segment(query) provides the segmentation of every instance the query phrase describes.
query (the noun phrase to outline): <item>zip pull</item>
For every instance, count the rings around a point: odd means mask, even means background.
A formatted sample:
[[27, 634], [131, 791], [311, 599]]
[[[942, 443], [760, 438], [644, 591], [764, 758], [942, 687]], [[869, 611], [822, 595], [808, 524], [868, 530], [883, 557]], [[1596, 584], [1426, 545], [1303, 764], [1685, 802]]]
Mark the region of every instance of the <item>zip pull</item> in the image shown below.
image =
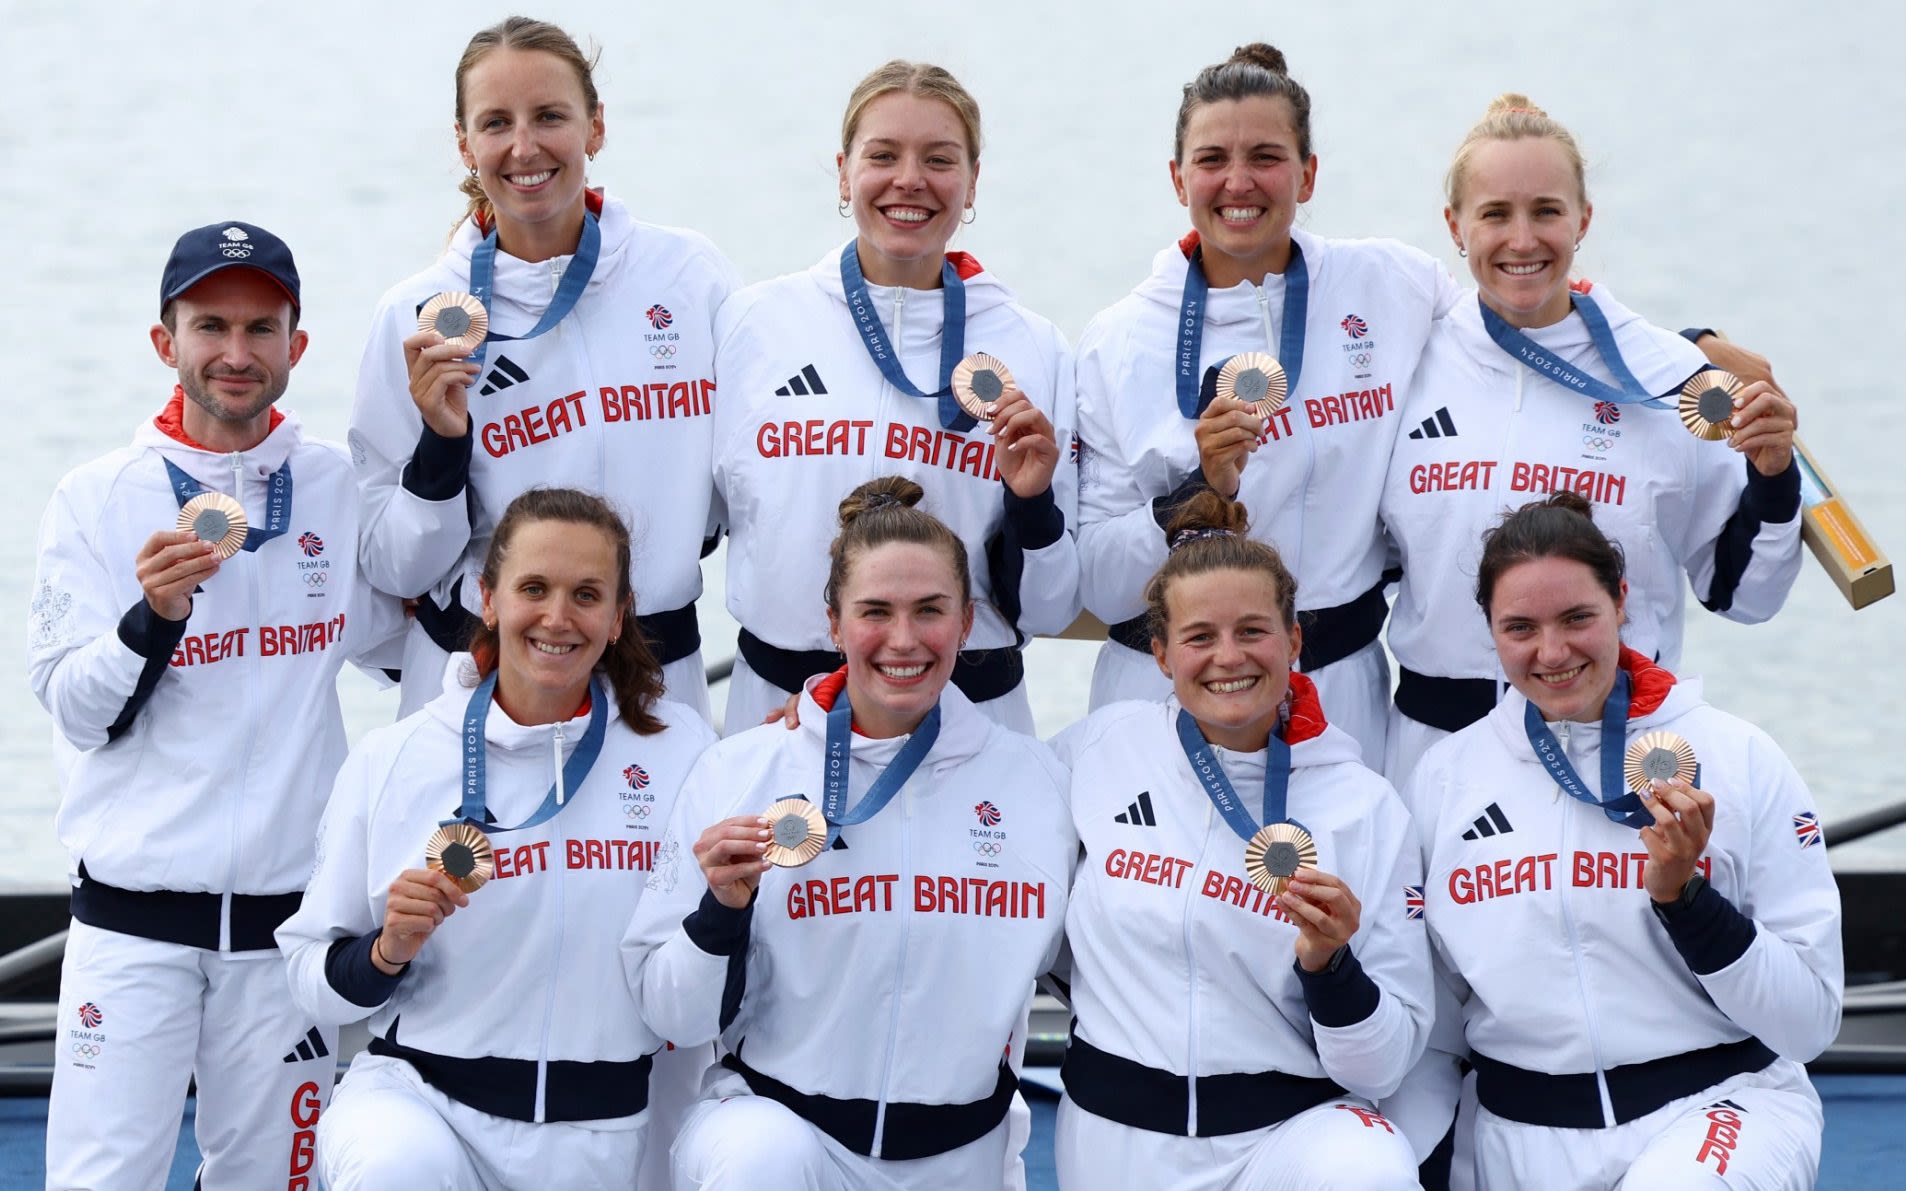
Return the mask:
[[564, 766], [563, 747], [564, 739], [563, 724], [559, 722], [555, 726], [553, 738], [554, 763], [556, 774], [557, 805], [562, 806], [566, 799], [566, 789], [564, 783]]
[[1519, 414], [1522, 409], [1524, 393], [1524, 374], [1527, 369], [1517, 368], [1514, 370], [1516, 378], [1516, 397], [1514, 412]]
[[[1570, 755], [1571, 731], [1571, 723], [1565, 720], [1559, 726], [1558, 741], [1564, 757], [1572, 759]], [[1556, 784], [1552, 801], [1558, 803], [1563, 794], [1562, 786]]]
[[1254, 291], [1259, 308], [1268, 352], [1275, 354], [1279, 347], [1278, 337], [1274, 335], [1270, 315], [1268, 293], [1261, 284], [1253, 284]]
[[233, 476], [234, 490], [233, 496], [242, 503], [243, 497], [243, 453], [238, 451], [232, 451], [229, 457]]

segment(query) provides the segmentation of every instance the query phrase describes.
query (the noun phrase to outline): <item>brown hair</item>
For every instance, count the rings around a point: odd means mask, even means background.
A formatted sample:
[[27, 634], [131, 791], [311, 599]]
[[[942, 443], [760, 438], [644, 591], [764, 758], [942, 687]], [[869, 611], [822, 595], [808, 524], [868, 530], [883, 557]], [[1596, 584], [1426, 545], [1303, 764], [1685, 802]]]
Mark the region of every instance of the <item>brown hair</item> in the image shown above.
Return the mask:
[[[666, 727], [653, 713], [653, 704], [663, 693], [662, 671], [636, 620], [630, 579], [631, 545], [629, 532], [622, 518], [600, 497], [572, 488], [531, 488], [511, 501], [492, 534], [481, 575], [485, 589], [495, 592], [515, 534], [527, 523], [554, 522], [591, 527], [605, 535], [614, 545], [618, 577], [616, 600], [623, 610], [615, 641], [605, 649], [594, 669], [607, 678], [616, 700], [621, 721], [638, 735], [652, 735]], [[480, 675], [486, 676], [496, 668], [499, 641], [496, 629], [480, 621], [474, 630], [470, 650]]]
[[1578, 562], [1588, 567], [1613, 601], [1619, 605], [1626, 561], [1620, 544], [1610, 540], [1593, 521], [1591, 504], [1576, 492], [1560, 491], [1506, 514], [1498, 525], [1484, 533], [1475, 597], [1486, 618], [1490, 616], [1494, 589], [1502, 573], [1521, 563], [1548, 558], [1560, 558]]
[[962, 608], [971, 603], [971, 581], [967, 552], [963, 541], [939, 519], [916, 506], [925, 494], [920, 485], [906, 478], [891, 475], [874, 478], [856, 487], [838, 506], [840, 531], [829, 548], [830, 566], [824, 596], [828, 608], [838, 617], [841, 611], [839, 598], [857, 556], [878, 546], [894, 542], [923, 544], [944, 553], [955, 574]]
[[1460, 210], [1463, 186], [1475, 151], [1481, 143], [1529, 138], [1551, 139], [1560, 144], [1570, 164], [1578, 190], [1578, 200], [1585, 206], [1587, 202], [1584, 159], [1576, 140], [1566, 128], [1533, 103], [1527, 96], [1517, 93], [1504, 93], [1491, 102], [1481, 120], [1471, 128], [1455, 152], [1445, 182], [1447, 201], [1452, 210]]
[[978, 164], [981, 144], [981, 122], [979, 106], [971, 94], [950, 72], [936, 65], [893, 59], [877, 68], [862, 79], [851, 93], [843, 116], [841, 144], [842, 152], [849, 151], [860, 121], [868, 105], [884, 95], [897, 92], [944, 101], [953, 109], [964, 128], [971, 163]]
[[1237, 47], [1225, 62], [1205, 67], [1192, 82], [1185, 84], [1174, 133], [1174, 160], [1183, 163], [1185, 137], [1190, 117], [1200, 107], [1217, 102], [1241, 100], [1258, 96], [1284, 97], [1291, 106], [1300, 157], [1306, 162], [1313, 156], [1310, 125], [1311, 101], [1307, 91], [1289, 76], [1284, 55], [1270, 44], [1259, 42]]
[[1249, 525], [1246, 506], [1206, 488], [1192, 497], [1169, 522], [1166, 533], [1171, 546], [1168, 557], [1146, 586], [1147, 623], [1153, 640], [1161, 642], [1168, 640], [1169, 614], [1166, 597], [1173, 582], [1189, 576], [1227, 570], [1260, 572], [1272, 579], [1277, 589], [1279, 614], [1287, 630], [1296, 628], [1296, 582], [1275, 547], [1247, 536]]
[[[465, 102], [465, 84], [468, 73], [492, 51], [499, 48], [550, 53], [571, 67], [581, 88], [587, 114], [592, 116], [600, 110], [602, 104], [592, 74], [600, 54], [586, 55], [572, 37], [554, 24], [520, 16], [511, 16], [498, 24], [482, 29], [471, 38], [458, 62], [455, 74], [455, 124], [462, 131]], [[493, 210], [478, 178], [466, 172], [459, 188], [469, 202], [464, 216], [482, 223], [493, 219]]]

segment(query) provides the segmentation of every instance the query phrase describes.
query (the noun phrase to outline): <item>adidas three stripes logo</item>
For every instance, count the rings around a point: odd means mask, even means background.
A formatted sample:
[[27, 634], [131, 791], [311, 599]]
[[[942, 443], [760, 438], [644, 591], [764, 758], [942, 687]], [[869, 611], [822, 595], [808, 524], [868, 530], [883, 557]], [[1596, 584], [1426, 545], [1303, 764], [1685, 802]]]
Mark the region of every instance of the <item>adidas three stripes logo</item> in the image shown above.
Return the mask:
[[1477, 818], [1471, 828], [1462, 835], [1462, 839], [1472, 841], [1512, 832], [1513, 828], [1497, 803], [1490, 803], [1483, 815]]
[[488, 396], [498, 391], [529, 380], [529, 373], [506, 356], [498, 355], [493, 366], [485, 378], [485, 384], [479, 391], [479, 395]]
[[1115, 823], [1144, 826], [1157, 826], [1151, 796], [1149, 791], [1143, 791], [1125, 812], [1119, 814], [1114, 817]]
[[1447, 407], [1441, 407], [1430, 417], [1423, 420], [1420, 427], [1409, 432], [1408, 438], [1418, 440], [1457, 436], [1458, 433]]
[[319, 1030], [314, 1026], [307, 1033], [304, 1039], [299, 1042], [294, 1050], [283, 1057], [282, 1063], [294, 1063], [328, 1056], [330, 1053]]
[[781, 387], [774, 391], [776, 396], [789, 396], [824, 395], [828, 393], [814, 365], [810, 363], [803, 367], [799, 373], [792, 377]]

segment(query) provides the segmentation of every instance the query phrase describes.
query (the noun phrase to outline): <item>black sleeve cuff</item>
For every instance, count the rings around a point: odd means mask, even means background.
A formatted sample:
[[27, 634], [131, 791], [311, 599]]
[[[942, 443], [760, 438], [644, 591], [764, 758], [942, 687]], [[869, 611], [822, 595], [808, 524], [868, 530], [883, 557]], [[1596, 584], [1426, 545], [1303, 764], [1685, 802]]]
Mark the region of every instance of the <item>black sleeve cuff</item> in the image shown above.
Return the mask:
[[1023, 550], [1040, 550], [1055, 543], [1063, 537], [1065, 524], [1063, 512], [1057, 508], [1056, 501], [1050, 487], [1033, 498], [1021, 498], [1007, 486], [1004, 490], [1004, 516], [1014, 525], [1019, 547]]
[[1152, 514], [1161, 531], [1166, 531], [1180, 508], [1199, 492], [1209, 488], [1201, 467], [1195, 470], [1173, 491], [1152, 500]]
[[707, 954], [718, 956], [733, 956], [745, 952], [750, 936], [753, 902], [752, 896], [747, 907], [737, 910], [723, 905], [710, 890], [705, 892], [699, 905], [684, 918], [683, 927], [691, 942]]
[[190, 618], [173, 621], [159, 616], [145, 599], [141, 598], [127, 610], [119, 622], [117, 632], [119, 640], [135, 653], [149, 661], [169, 662], [184, 634]]
[[333, 990], [350, 1002], [363, 1008], [378, 1008], [390, 998], [409, 969], [408, 964], [394, 976], [386, 974], [376, 967], [371, 958], [372, 945], [381, 934], [381, 928], [362, 936], [341, 938], [331, 945], [325, 961], [326, 978]]
[[1711, 885], [1703, 885], [1690, 904], [1670, 915], [1659, 915], [1673, 944], [1693, 973], [1701, 977], [1717, 972], [1735, 963], [1750, 947], [1756, 935], [1756, 925]]
[[1347, 944], [1341, 951], [1339, 961], [1317, 973], [1306, 971], [1300, 963], [1293, 962], [1310, 1016], [1318, 1025], [1335, 1028], [1355, 1025], [1375, 1013], [1382, 992], [1366, 973]]
[[1692, 344], [1698, 344], [1699, 339], [1707, 335], [1715, 334], [1712, 328], [1702, 327], [1692, 327], [1683, 329], [1678, 334]]
[[1801, 476], [1797, 456], [1781, 474], [1771, 477], [1763, 475], [1749, 461], [1743, 460], [1747, 470], [1747, 483], [1741, 497], [1740, 508], [1754, 520], [1763, 523], [1786, 523], [1798, 514], [1801, 504]]
[[458, 438], [445, 438], [425, 423], [412, 457], [405, 467], [402, 476], [402, 485], [406, 490], [423, 499], [433, 501], [448, 500], [463, 491], [467, 483], [472, 455], [474, 437], [469, 428]]

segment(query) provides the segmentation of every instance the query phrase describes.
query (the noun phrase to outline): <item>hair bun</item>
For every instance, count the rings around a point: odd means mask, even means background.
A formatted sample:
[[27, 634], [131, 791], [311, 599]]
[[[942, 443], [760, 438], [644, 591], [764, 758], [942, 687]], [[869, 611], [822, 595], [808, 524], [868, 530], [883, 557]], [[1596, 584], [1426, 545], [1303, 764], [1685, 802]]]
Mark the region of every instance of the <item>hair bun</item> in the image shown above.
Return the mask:
[[914, 507], [924, 498], [924, 490], [918, 483], [901, 476], [889, 475], [874, 478], [856, 487], [838, 506], [838, 523], [843, 530], [862, 516], [884, 507]]
[[1246, 63], [1258, 66], [1274, 74], [1288, 75], [1289, 71], [1285, 56], [1276, 48], [1268, 43], [1254, 42], [1236, 48], [1226, 64]]
[[1511, 92], [1500, 94], [1489, 105], [1485, 112], [1485, 119], [1499, 114], [1523, 113], [1546, 118], [1548, 114], [1525, 95]]
[[1228, 534], [1245, 535], [1249, 527], [1248, 511], [1242, 503], [1229, 499], [1210, 489], [1203, 489], [1191, 497], [1172, 517], [1166, 528], [1166, 538], [1173, 546], [1200, 537]]
[[1592, 503], [1580, 494], [1572, 491], [1553, 491], [1542, 503], [1548, 507], [1576, 513], [1591, 521], [1594, 520]]

